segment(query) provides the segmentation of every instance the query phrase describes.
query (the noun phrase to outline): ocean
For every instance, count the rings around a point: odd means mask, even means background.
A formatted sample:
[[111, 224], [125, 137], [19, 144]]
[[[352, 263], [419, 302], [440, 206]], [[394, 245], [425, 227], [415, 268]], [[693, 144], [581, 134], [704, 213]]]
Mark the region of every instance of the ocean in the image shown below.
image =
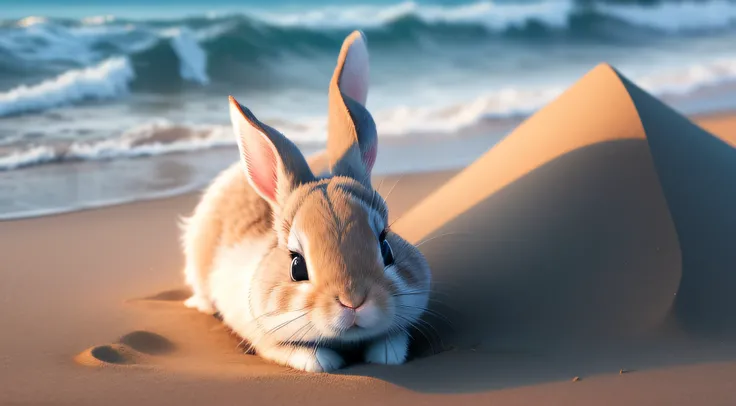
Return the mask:
[[444, 169], [467, 164], [500, 139], [517, 123], [551, 100], [599, 62], [610, 62], [633, 81], [687, 115], [736, 108], [736, 3], [723, 0], [698, 1], [552, 0], [520, 1], [302, 1], [104, 1], [0, 0], [0, 218], [24, 217], [179, 194], [200, 188], [237, 157], [228, 121], [227, 96], [232, 94], [264, 121], [277, 128], [308, 152], [319, 150], [325, 143], [327, 85], [343, 38], [355, 28], [365, 31], [371, 56], [371, 86], [367, 104], [377, 122], [380, 144], [377, 171]]

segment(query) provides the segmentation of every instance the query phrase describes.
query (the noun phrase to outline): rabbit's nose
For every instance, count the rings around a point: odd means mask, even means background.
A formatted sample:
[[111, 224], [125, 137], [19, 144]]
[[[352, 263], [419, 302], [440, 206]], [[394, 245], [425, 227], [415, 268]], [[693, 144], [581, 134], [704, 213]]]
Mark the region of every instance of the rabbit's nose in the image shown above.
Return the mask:
[[348, 297], [344, 295], [337, 296], [337, 300], [343, 307], [354, 310], [358, 310], [365, 302], [367, 296], [363, 296], [357, 297], [356, 296]]

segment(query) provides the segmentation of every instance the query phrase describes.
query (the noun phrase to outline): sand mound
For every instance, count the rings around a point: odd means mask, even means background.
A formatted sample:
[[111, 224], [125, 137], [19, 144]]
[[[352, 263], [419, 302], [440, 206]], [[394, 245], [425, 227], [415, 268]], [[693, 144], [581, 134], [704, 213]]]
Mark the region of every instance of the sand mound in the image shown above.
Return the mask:
[[[462, 295], [437, 296], [441, 302], [464, 315], [472, 315], [469, 325], [444, 338], [460, 346], [481, 342], [488, 346], [505, 342], [548, 345], [564, 342], [589, 342], [648, 336], [657, 332], [667, 319], [674, 302], [682, 274], [681, 250], [658, 167], [661, 145], [650, 145], [651, 139], [662, 139], [670, 131], [686, 133], [697, 131], [683, 124], [686, 120], [673, 111], [659, 111], [660, 102], [640, 91], [636, 91], [608, 65], [599, 65], [556, 100], [531, 117], [495, 147], [404, 216], [393, 228], [421, 246], [431, 263], [439, 291], [450, 285], [462, 287]], [[654, 128], [649, 122], [667, 123]], [[688, 179], [680, 174], [672, 178], [678, 180]]]
[[719, 138], [703, 130], [664, 104], [654, 99], [625, 78], [621, 77], [622, 82], [631, 96], [646, 132], [652, 155], [677, 232], [682, 253], [682, 281], [677, 296], [675, 311], [677, 318], [688, 331], [707, 332], [732, 332], [736, 327], [736, 296], [733, 291], [736, 285], [736, 194], [736, 139]]
[[81, 365], [93, 367], [103, 367], [115, 365], [137, 365], [144, 361], [145, 356], [124, 345], [116, 344], [106, 345], [96, 346], [86, 350], [76, 356], [74, 360]]
[[175, 347], [168, 339], [158, 334], [146, 331], [136, 331], [127, 334], [120, 338], [119, 342], [140, 352], [153, 355], [158, 354], [164, 354], [172, 351]]

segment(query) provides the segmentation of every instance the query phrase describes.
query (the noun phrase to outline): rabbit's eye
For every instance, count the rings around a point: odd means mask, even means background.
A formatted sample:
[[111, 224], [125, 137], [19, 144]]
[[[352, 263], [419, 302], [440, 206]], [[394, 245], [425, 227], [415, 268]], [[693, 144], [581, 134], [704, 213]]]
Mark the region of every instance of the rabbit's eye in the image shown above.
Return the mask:
[[298, 253], [292, 252], [291, 255], [292, 259], [290, 272], [292, 281], [296, 282], [305, 281], [309, 280], [309, 277], [305, 260], [302, 255]]
[[381, 234], [379, 238], [381, 253], [384, 262], [384, 266], [389, 266], [394, 263], [394, 259], [392, 249], [389, 243], [386, 239], [387, 230], [384, 230]]

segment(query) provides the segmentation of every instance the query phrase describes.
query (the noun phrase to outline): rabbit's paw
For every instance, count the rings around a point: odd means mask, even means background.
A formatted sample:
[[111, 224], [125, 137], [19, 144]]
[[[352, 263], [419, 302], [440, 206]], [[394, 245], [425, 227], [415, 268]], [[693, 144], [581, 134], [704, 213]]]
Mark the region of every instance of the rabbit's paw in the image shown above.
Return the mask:
[[344, 358], [335, 351], [327, 348], [320, 347], [315, 350], [309, 348], [280, 346], [272, 348], [260, 353], [263, 357], [298, 370], [309, 372], [330, 372], [342, 368], [345, 364]]
[[399, 333], [380, 338], [373, 342], [366, 348], [365, 355], [365, 361], [369, 363], [395, 365], [403, 364], [406, 360], [408, 349], [409, 338], [407, 334], [403, 333]]
[[195, 294], [188, 299], [184, 301], [184, 305], [189, 308], [195, 309], [205, 314], [213, 315], [216, 311], [216, 310], [210, 301], [206, 298], [200, 295]]

